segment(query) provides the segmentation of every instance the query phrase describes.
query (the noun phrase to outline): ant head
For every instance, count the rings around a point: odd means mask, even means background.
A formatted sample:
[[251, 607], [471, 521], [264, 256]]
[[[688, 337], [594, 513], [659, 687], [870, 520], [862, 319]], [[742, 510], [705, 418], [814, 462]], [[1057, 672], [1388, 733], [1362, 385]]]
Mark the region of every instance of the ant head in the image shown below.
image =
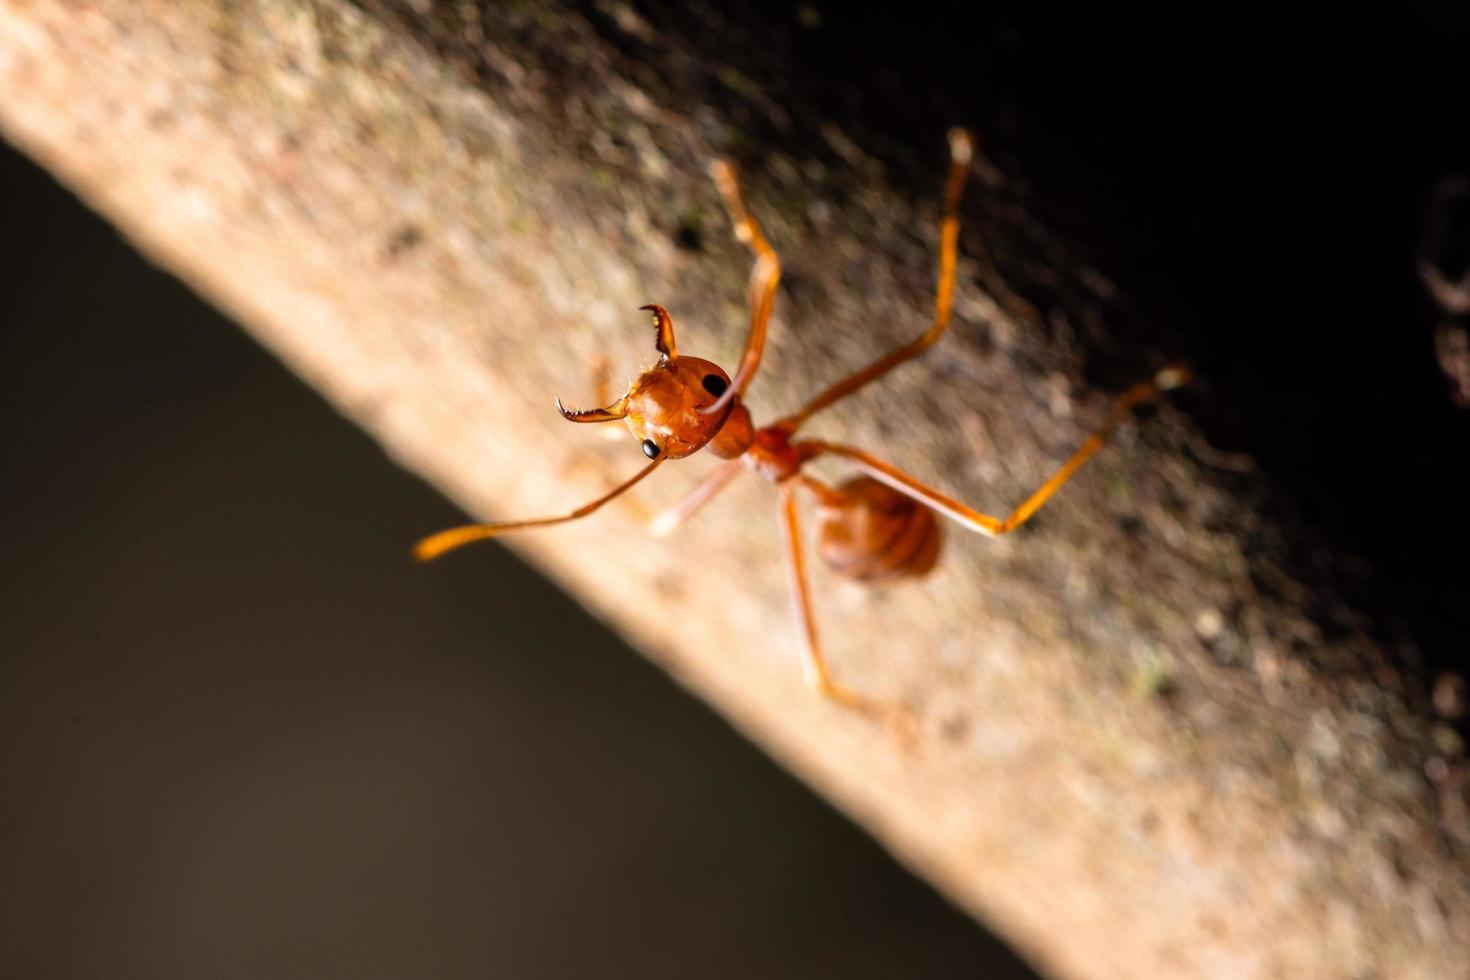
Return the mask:
[[677, 356], [672, 319], [664, 308], [649, 305], [657, 335], [656, 346], [661, 355], [659, 362], [636, 378], [623, 398], [607, 408], [584, 411], [567, 410], [558, 401], [558, 410], [570, 421], [597, 422], [624, 419], [648, 459], [677, 459], [692, 455], [716, 437], [739, 401], [732, 400], [725, 411], [710, 415], [702, 414], [731, 384], [726, 372], [708, 359]]
[[729, 386], [730, 378], [717, 364], [700, 358], [681, 357], [663, 360], [634, 381], [626, 397], [626, 424], [650, 459], [664, 457], [675, 459], [693, 454], [716, 436], [728, 416], [728, 411], [714, 415], [701, 414], [700, 409], [708, 407]]

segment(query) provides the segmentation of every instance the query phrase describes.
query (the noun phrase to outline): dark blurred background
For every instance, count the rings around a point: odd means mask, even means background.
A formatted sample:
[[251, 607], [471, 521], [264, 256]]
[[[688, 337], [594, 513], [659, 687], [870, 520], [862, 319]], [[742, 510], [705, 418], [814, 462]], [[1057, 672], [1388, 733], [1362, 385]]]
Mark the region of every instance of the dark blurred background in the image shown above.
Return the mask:
[[[1017, 962], [597, 625], [496, 547], [429, 570], [405, 562], [405, 543], [457, 516], [241, 335], [155, 270], [29, 166], [5, 154], [0, 392], [0, 524], [7, 549], [0, 612], [0, 974], [34, 976], [689, 975], [1024, 976]], [[1061, 15], [1016, 3], [966, 10], [923, 0], [877, 15], [838, 3], [647, 2], [632, 5], [702, 56], [756, 77], [799, 118], [831, 118], [882, 160], [895, 184], [932, 198], [944, 125], [968, 121], [1014, 181], [973, 206], [1038, 212], [1133, 297], [1085, 339], [1093, 382], [1114, 386], [1134, 376], [1144, 349], [1191, 357], [1205, 381], [1179, 398], [1215, 447], [1252, 456], [1306, 573], [1349, 595], [1415, 678], [1470, 664], [1470, 521], [1464, 517], [1470, 413], [1454, 406], [1429, 338], [1443, 316], [1425, 300], [1415, 267], [1432, 187], [1469, 167], [1467, 13], [1456, 4], [1424, 2], [1314, 14], [1242, 7], [1119, 20], [1110, 12]], [[728, 115], [797, 156], [833, 153], [815, 133], [780, 129], [713, 88]], [[636, 49], [602, 4], [588, 13], [613, 42]], [[1020, 258], [1005, 274], [1027, 286]]]

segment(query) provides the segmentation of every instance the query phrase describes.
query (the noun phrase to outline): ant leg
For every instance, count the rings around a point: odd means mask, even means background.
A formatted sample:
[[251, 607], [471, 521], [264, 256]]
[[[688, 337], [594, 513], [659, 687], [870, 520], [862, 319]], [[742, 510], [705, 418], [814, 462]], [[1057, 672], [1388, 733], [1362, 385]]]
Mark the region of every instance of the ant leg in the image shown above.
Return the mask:
[[796, 494], [790, 486], [782, 484], [783, 535], [796, 612], [803, 635], [805, 656], [804, 671], [808, 683], [829, 699], [843, 706], [868, 711], [873, 706], [865, 699], [839, 684], [832, 678], [822, 651], [817, 633], [805, 568], [805, 562], [800, 537]]
[[680, 527], [706, 503], [726, 487], [740, 472], [744, 466], [738, 458], [726, 462], [706, 476], [682, 501], [659, 514], [649, 525], [649, 532], [658, 537], [667, 536]]
[[944, 333], [951, 321], [956, 273], [960, 204], [973, 153], [973, 137], [965, 129], [955, 128], [949, 134], [951, 160], [946, 183], [944, 216], [941, 223], [939, 271], [936, 291], [934, 320], [928, 330], [914, 340], [892, 351], [823, 391], [796, 413], [780, 421], [777, 425], [792, 433], [809, 417], [852, 393], [933, 345]]
[[417, 561], [425, 562], [434, 559], [449, 551], [470, 543], [494, 537], [509, 532], [570, 522], [590, 514], [631, 488], [652, 472], [664, 461], [660, 458], [647, 465], [632, 477], [604, 495], [579, 508], [567, 515], [505, 523], [463, 525], [442, 531], [420, 540], [414, 547], [413, 554]]
[[1024, 524], [1104, 443], [1108, 435], [1133, 408], [1165, 391], [1185, 383], [1189, 378], [1189, 371], [1181, 366], [1172, 366], [1162, 370], [1152, 379], [1130, 389], [1119, 398], [1103, 423], [1059, 469], [1006, 518], [1002, 519], [985, 514], [955, 500], [920, 482], [912, 476], [861, 450], [846, 446], [818, 441], [800, 443], [811, 448], [814, 455], [833, 454], [849, 459], [873, 477], [970, 529], [991, 536], [1005, 534]]
[[727, 390], [710, 405], [700, 410], [704, 414], [716, 414], [724, 410], [732, 399], [742, 394], [753, 378], [762, 358], [770, 318], [781, 273], [779, 258], [759, 229], [747, 210], [734, 168], [727, 160], [718, 160], [710, 168], [731, 218], [737, 238], [748, 245], [756, 255], [750, 275], [748, 297], [751, 313], [750, 326], [745, 351]]

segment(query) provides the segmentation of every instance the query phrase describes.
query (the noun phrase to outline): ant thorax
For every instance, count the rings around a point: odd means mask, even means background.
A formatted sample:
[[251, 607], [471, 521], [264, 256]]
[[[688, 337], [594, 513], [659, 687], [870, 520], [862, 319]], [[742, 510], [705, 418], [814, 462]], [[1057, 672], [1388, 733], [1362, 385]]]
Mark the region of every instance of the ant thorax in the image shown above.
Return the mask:
[[789, 431], [778, 425], [764, 428], [754, 433], [749, 450], [744, 457], [745, 464], [752, 470], [774, 483], [780, 483], [796, 475], [809, 455], [802, 445], [792, 445]]

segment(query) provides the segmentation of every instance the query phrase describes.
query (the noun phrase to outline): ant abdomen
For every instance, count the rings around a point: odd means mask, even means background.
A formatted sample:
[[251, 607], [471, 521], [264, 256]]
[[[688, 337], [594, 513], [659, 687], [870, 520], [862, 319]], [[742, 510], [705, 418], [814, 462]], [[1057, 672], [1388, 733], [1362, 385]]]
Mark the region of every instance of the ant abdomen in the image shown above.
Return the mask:
[[818, 554], [838, 574], [864, 582], [924, 575], [935, 565], [943, 538], [933, 511], [872, 477], [861, 476], [843, 483], [817, 507]]

